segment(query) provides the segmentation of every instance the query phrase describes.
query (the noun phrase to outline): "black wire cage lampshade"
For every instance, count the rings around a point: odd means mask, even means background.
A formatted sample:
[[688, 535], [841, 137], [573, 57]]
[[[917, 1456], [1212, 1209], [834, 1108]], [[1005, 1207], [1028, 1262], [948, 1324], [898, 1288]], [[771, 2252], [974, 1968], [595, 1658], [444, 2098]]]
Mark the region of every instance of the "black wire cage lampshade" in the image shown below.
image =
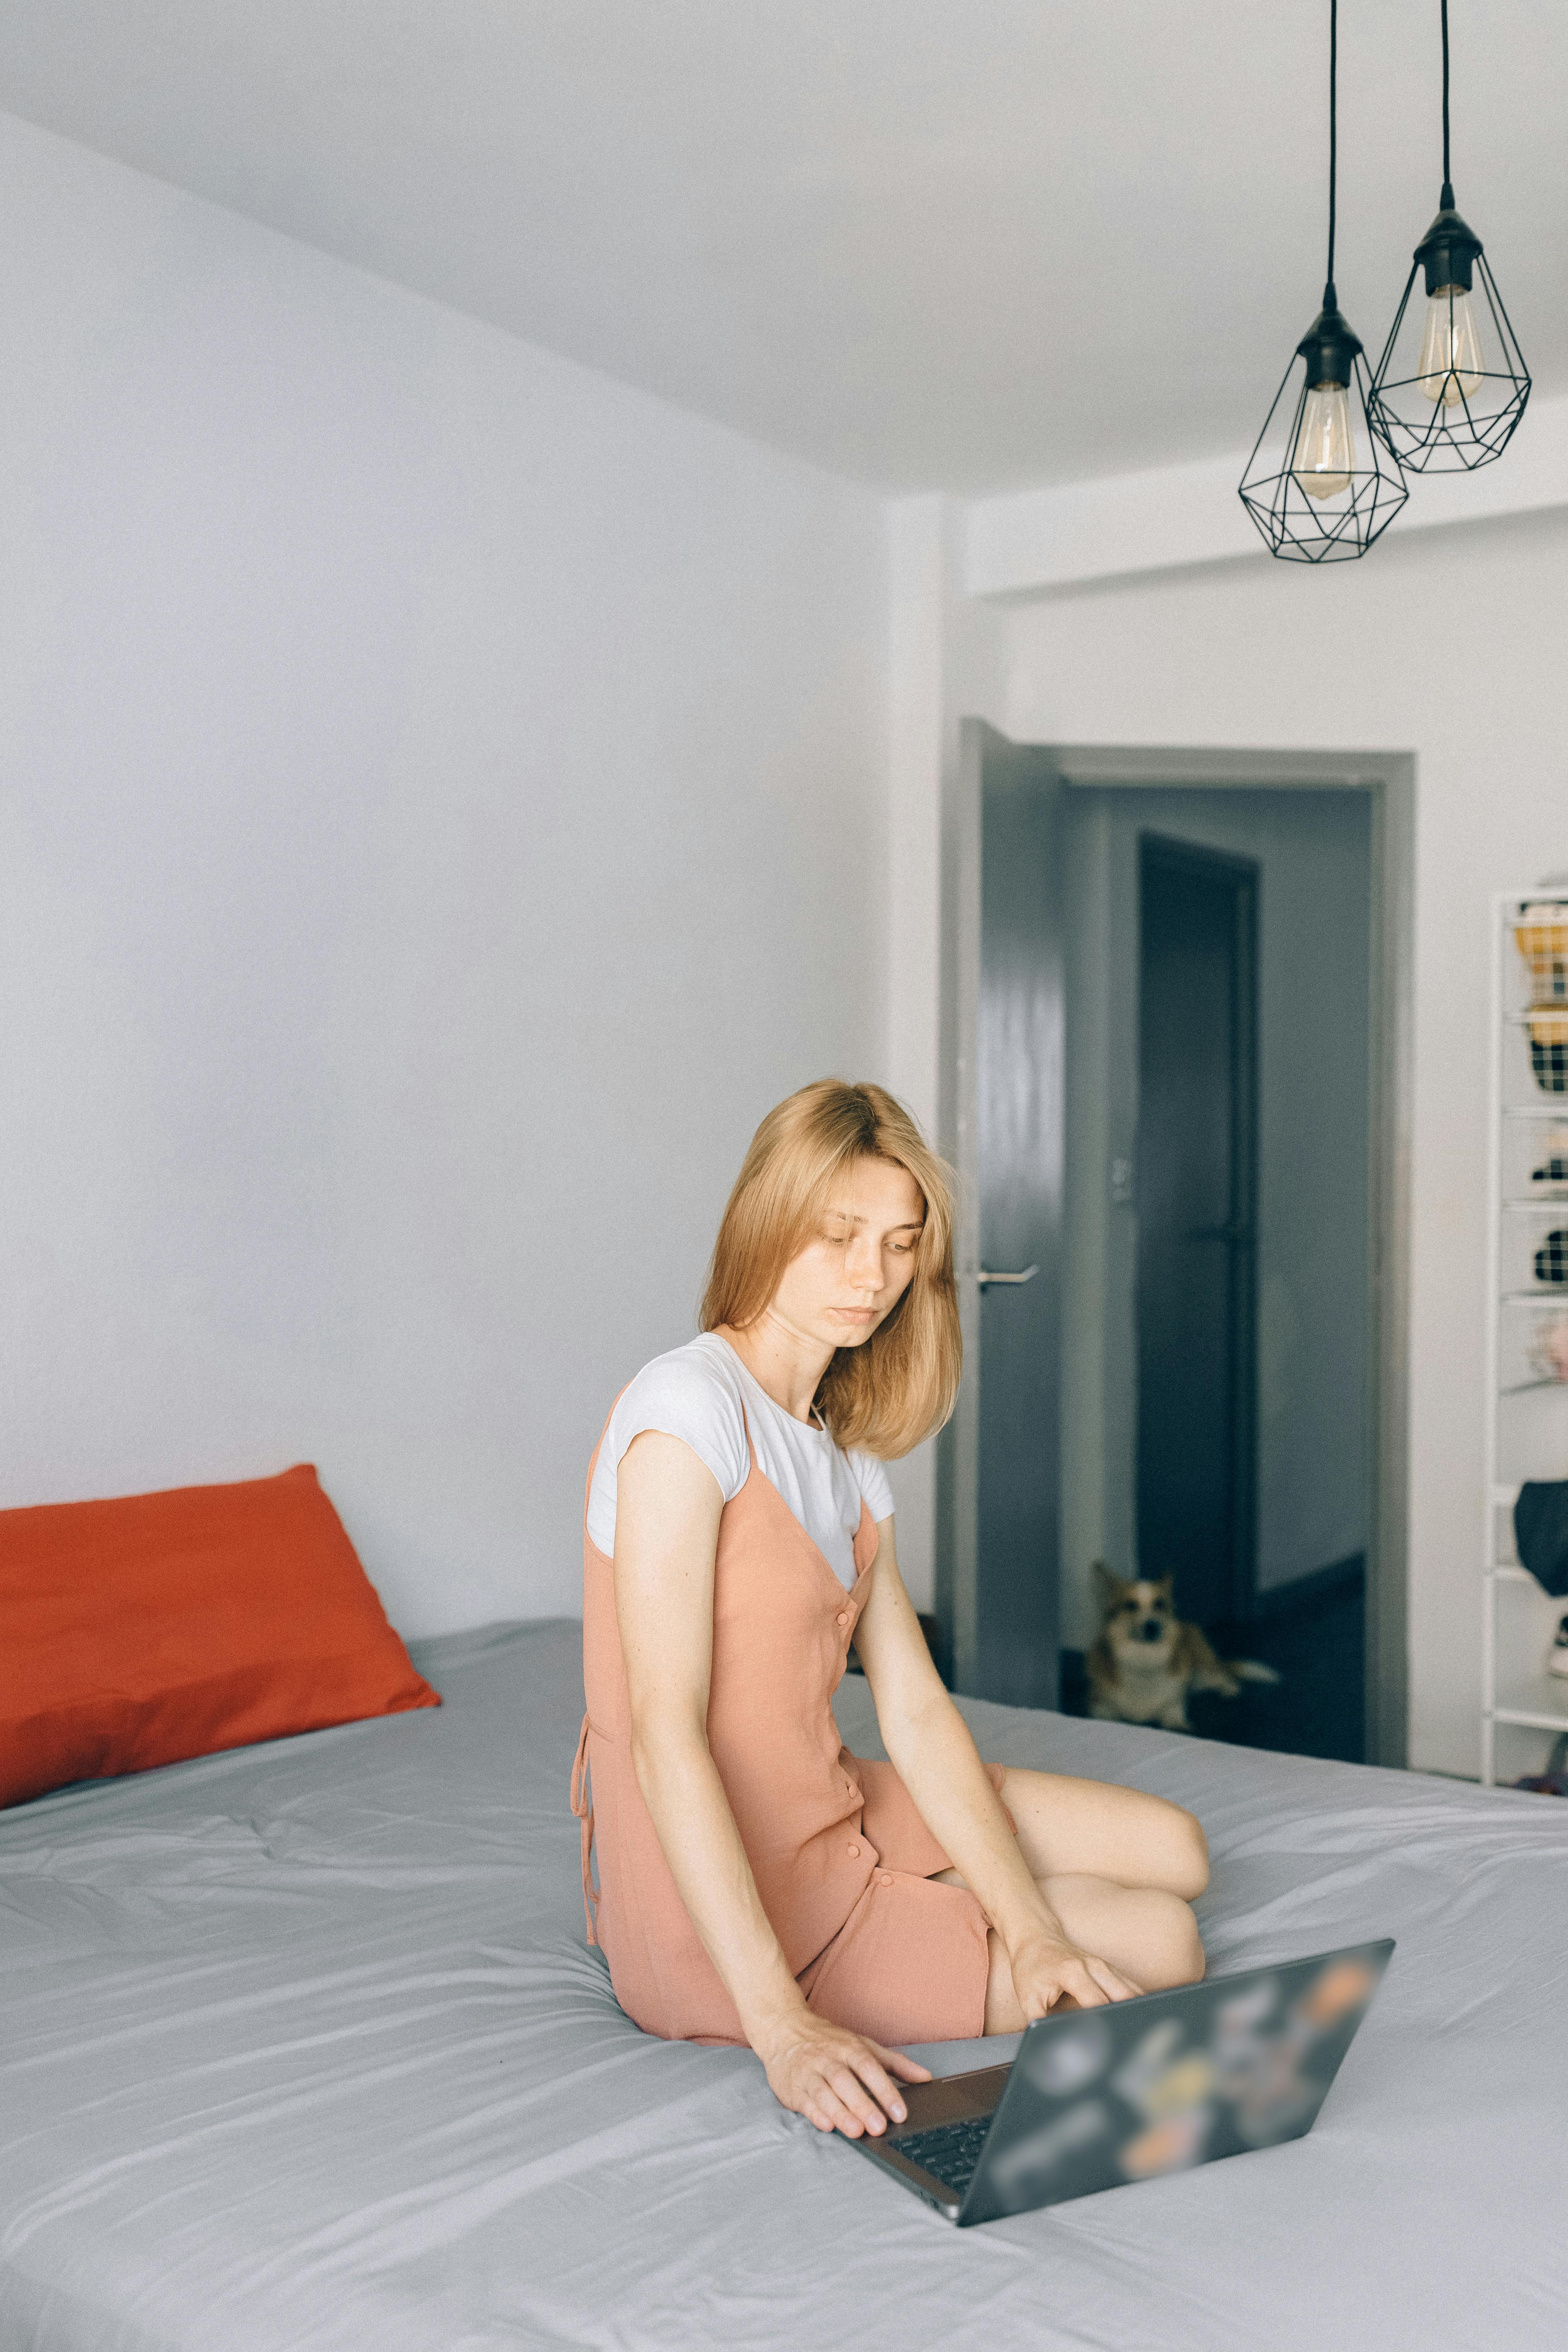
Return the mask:
[[[1443, 65], [1443, 177], [1438, 213], [1415, 252], [1411, 270], [1371, 387], [1371, 421], [1381, 442], [1405, 468], [1418, 472], [1471, 471], [1500, 456], [1525, 409], [1531, 382], [1479, 237], [1457, 211], [1450, 174], [1447, 5], [1441, 0]], [[1412, 303], [1418, 275], [1423, 278], [1425, 299]]]
[[[1240, 483], [1239, 495], [1273, 554], [1282, 559], [1316, 563], [1354, 559], [1365, 553], [1409, 497], [1399, 465], [1373, 429], [1368, 412], [1370, 384], [1363, 346], [1340, 312], [1331, 278], [1324, 289], [1323, 308], [1292, 356]], [[1300, 384], [1290, 398], [1298, 362], [1302, 363]]]
[[[1354, 559], [1365, 553], [1406, 500], [1408, 493], [1397, 458], [1373, 430], [1369, 414], [1370, 385], [1363, 345], [1340, 311], [1333, 280], [1337, 170], [1337, 0], [1331, 0], [1328, 268], [1321, 311], [1295, 349], [1239, 484], [1239, 495], [1273, 554], [1284, 560], [1317, 563]], [[1298, 361], [1302, 363], [1299, 388], [1290, 395]]]

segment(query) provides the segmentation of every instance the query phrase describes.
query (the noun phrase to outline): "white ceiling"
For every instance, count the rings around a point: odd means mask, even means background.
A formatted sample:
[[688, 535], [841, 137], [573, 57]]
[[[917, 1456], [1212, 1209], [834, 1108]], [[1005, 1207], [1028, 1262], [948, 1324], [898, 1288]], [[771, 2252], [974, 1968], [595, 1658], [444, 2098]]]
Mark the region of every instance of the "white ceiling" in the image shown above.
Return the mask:
[[[1068, 479], [1215, 455], [1247, 443], [1321, 291], [1328, 0], [0, 0], [0, 106], [481, 318], [841, 471], [886, 486], [971, 491]], [[1482, 237], [1542, 390], [1568, 388], [1568, 6], [1563, 0], [1452, 0], [1458, 199]], [[1342, 37], [1340, 294], [1367, 343], [1381, 337], [1439, 184], [1436, 0], [1347, 0]]]

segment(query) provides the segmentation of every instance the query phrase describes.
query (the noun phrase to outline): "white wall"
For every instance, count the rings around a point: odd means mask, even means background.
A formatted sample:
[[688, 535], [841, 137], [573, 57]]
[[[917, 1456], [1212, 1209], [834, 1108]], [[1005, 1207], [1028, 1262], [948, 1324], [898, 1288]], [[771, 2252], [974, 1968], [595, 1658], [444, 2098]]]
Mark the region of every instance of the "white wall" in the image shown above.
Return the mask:
[[1488, 893], [1568, 865], [1568, 764], [1562, 698], [1563, 615], [1568, 610], [1568, 516], [1559, 513], [1389, 539], [1363, 562], [1318, 573], [1260, 559], [1061, 594], [1012, 610], [1008, 731], [1024, 740], [1401, 750], [1418, 754], [1411, 1372], [1412, 1761], [1429, 1768], [1473, 1773], [1477, 1760], [1487, 1167]]
[[879, 500], [25, 125], [0, 120], [0, 1504], [18, 1504], [258, 1474], [314, 1458], [395, 1619], [412, 1632], [579, 1605], [581, 1490], [588, 1453], [617, 1387], [649, 1353], [688, 1336], [716, 1215], [755, 1118], [808, 1077], [882, 1069], [886, 547]]
[[[1076, 788], [1068, 793], [1068, 1168], [1063, 1328], [1063, 1481], [1064, 1638], [1081, 1646], [1093, 1638], [1100, 1614], [1087, 1570], [1098, 1556], [1129, 1575], [1136, 1557], [1135, 1512], [1138, 1129], [1138, 837], [1146, 829], [1258, 862], [1258, 1584], [1265, 1591], [1363, 1550], [1367, 1538], [1367, 1221], [1369, 824], [1363, 794], [1223, 789]], [[1131, 1198], [1112, 1198], [1115, 1161], [1131, 1170]]]

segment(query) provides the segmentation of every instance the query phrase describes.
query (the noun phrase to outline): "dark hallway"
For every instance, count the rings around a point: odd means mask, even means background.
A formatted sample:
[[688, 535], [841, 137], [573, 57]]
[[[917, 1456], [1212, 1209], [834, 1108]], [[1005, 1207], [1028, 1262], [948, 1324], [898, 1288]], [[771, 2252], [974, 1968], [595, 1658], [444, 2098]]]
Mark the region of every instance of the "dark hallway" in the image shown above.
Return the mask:
[[[1245, 1684], [1237, 1698], [1199, 1691], [1188, 1702], [1193, 1735], [1267, 1750], [1358, 1761], [1364, 1760], [1364, 1563], [1359, 1556], [1302, 1580], [1299, 1592], [1287, 1588], [1249, 1623], [1218, 1623], [1210, 1633], [1222, 1658], [1245, 1657], [1273, 1667], [1281, 1679], [1276, 1685]], [[1088, 1712], [1083, 1653], [1064, 1651], [1062, 1664], [1062, 1711], [1081, 1716]]]

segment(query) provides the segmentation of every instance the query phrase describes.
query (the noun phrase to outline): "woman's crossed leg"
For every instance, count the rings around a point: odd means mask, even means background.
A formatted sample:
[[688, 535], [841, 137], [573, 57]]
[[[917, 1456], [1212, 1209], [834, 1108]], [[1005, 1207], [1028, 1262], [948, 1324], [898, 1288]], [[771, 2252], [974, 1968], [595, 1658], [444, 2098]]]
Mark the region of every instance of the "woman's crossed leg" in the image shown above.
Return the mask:
[[[1198, 1980], [1204, 1973], [1204, 1952], [1190, 1904], [1208, 1884], [1208, 1857], [1204, 1832], [1193, 1814], [1166, 1800], [1119, 1786], [1008, 1766], [1000, 1793], [1016, 1826], [1020, 1850], [1042, 1894], [1074, 1945], [1101, 1956], [1123, 1978], [1145, 1991]], [[1005, 1947], [993, 1931], [985, 2011], [986, 2034], [1016, 2032], [1027, 2021], [1016, 1992]], [[940, 1874], [947, 1883], [963, 1884], [958, 1872]]]

